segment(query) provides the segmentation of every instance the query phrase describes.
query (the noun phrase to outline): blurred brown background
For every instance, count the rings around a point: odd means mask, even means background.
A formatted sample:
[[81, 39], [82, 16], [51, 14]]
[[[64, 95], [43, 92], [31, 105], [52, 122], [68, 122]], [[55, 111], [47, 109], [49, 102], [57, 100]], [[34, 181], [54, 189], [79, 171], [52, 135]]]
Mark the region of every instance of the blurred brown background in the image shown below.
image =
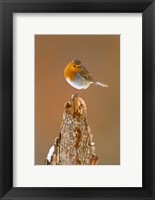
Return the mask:
[[103, 88], [98, 86], [92, 85], [86, 90], [84, 90], [79, 94], [86, 101], [88, 112], [88, 121], [94, 137], [93, 138], [96, 148], [96, 153], [100, 160], [99, 164], [110, 165], [116, 165], [120, 164], [120, 36], [118, 35], [36, 35], [35, 38], [35, 165], [45, 165], [45, 159], [50, 147], [53, 145], [55, 137], [59, 135], [64, 107], [64, 103], [70, 100], [71, 95], [76, 93], [75, 89], [68, 84], [64, 78], [64, 69], [69, 62], [76, 58], [82, 61], [82, 62], [89, 70], [94, 77], [96, 79], [108, 85], [108, 88]]

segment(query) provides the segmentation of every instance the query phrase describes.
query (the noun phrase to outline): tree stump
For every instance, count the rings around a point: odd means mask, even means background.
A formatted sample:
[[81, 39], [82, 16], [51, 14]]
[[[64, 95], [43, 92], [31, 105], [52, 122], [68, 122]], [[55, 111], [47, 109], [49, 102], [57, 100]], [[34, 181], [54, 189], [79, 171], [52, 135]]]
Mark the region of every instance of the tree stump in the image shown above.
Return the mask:
[[[93, 135], [87, 121], [87, 111], [86, 104], [82, 98], [81, 98], [77, 95], [72, 95], [71, 99], [69, 102], [65, 103], [64, 107], [63, 120], [61, 125], [59, 137], [55, 139], [53, 156], [52, 154], [51, 156], [51, 160], [47, 159], [46, 160], [46, 164], [57, 165], [95, 165], [97, 164], [99, 159], [98, 158], [95, 153], [95, 145], [93, 141], [92, 142], [93, 136]], [[52, 146], [51, 149], [53, 148]]]

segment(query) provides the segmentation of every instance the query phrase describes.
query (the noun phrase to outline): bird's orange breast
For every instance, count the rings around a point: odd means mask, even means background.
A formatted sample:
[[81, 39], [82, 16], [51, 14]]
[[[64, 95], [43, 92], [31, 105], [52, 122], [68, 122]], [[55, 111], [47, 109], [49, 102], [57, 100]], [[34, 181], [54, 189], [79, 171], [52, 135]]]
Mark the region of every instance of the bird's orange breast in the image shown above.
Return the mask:
[[68, 78], [72, 81], [74, 81], [76, 77], [76, 74], [81, 70], [74, 68], [72, 64], [68, 64], [64, 71], [64, 74], [65, 78]]

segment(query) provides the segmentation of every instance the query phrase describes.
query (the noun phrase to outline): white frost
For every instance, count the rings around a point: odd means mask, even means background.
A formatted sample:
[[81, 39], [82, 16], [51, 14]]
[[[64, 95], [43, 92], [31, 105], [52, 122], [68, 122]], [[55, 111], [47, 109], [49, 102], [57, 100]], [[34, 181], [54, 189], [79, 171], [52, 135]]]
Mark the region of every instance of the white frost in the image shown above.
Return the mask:
[[49, 150], [48, 154], [47, 155], [47, 159], [50, 163], [51, 161], [51, 157], [53, 156], [54, 152], [54, 144]]

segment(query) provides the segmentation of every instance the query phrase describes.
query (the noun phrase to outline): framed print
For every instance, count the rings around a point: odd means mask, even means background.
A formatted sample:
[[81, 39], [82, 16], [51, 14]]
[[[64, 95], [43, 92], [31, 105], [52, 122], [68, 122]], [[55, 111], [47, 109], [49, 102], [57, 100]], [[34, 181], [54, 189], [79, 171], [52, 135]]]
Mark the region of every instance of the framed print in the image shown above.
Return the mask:
[[[141, 129], [142, 125], [142, 99], [142, 74], [142, 36], [141, 32], [142, 24], [142, 15], [132, 14], [132, 18], [126, 14], [109, 16], [109, 14], [94, 14], [93, 17], [83, 14], [68, 13], [65, 15], [49, 14], [30, 16], [14, 14], [14, 37], [19, 36], [14, 44], [14, 77], [16, 88], [14, 86], [14, 102], [19, 102], [14, 108], [16, 114], [14, 117], [14, 156], [16, 160], [14, 168], [19, 170], [14, 171], [15, 174], [14, 185], [26, 187], [31, 185], [33, 187], [39, 186], [52, 187], [60, 186], [63, 187], [79, 186], [100, 187], [142, 187], [142, 145], [142, 133]], [[103, 82], [103, 87], [93, 83], [86, 88], [81, 90], [72, 86], [66, 77], [67, 69], [74, 63], [81, 63], [80, 65], [91, 71], [91, 76], [99, 82]], [[31, 178], [23, 177], [23, 168], [20, 163], [24, 163], [27, 156], [26, 164]], [[73, 20], [76, 25], [81, 27], [77, 35], [77, 30], [69, 30]], [[47, 176], [51, 179], [56, 176], [57, 183], [53, 183], [43, 180]], [[23, 102], [29, 96], [30, 101], [25, 108]], [[25, 121], [32, 126], [25, 126], [24, 132], [21, 125]], [[77, 174], [76, 178], [76, 182], [71, 179], [70, 173]], [[127, 25], [121, 20], [125, 18], [133, 26]], [[134, 40], [134, 51], [129, 45], [131, 40]], [[137, 101], [133, 103], [130, 96], [137, 96]], [[132, 128], [137, 130], [136, 133], [129, 130], [132, 122]], [[60, 28], [56, 25], [61, 23], [66, 25]], [[94, 182], [88, 182], [90, 176], [93, 178]], [[137, 69], [133, 75], [135, 61]], [[80, 184], [81, 174], [85, 177]], [[90, 25], [94, 19], [95, 28]], [[130, 148], [130, 139], [132, 142], [132, 149], [128, 152]], [[46, 163], [52, 165], [52, 169], [46, 166]], [[129, 172], [135, 173], [133, 177], [129, 176]], [[118, 24], [113, 28], [108, 24]], [[27, 157], [28, 152], [27, 147], [29, 143], [29, 156]], [[104, 21], [104, 28], [99, 26]], [[136, 109], [134, 116], [130, 114]], [[128, 48], [128, 52], [129, 57], [125, 56]], [[133, 172], [132, 167], [133, 162], [135, 167]], [[25, 55], [29, 58], [24, 61]], [[131, 75], [133, 82], [129, 81]], [[65, 177], [60, 182], [61, 176]], [[52, 23], [52, 27], [46, 25]], [[130, 87], [133, 88], [130, 95]], [[25, 119], [21, 113], [25, 113]], [[95, 176], [98, 172], [101, 176]], [[25, 46], [25, 53], [22, 47]], [[61, 165], [59, 168], [54, 165]], [[111, 74], [111, 70], [116, 73]], [[85, 166], [87, 165], [97, 165], [95, 166]], [[44, 174], [44, 176], [39, 176], [39, 174]], [[137, 86], [134, 88], [135, 81]], [[125, 91], [129, 92], [125, 95]], [[111, 176], [114, 172], [115, 176]], [[94, 62], [95, 68], [92, 65]]]
[[2, 199], [35, 199], [39, 198], [60, 199], [71, 198], [79, 199], [83, 198], [121, 199], [154, 199], [154, 143], [154, 124], [153, 119], [154, 91], [154, 13], [155, 5], [153, 0], [127, 1], [87, 1], [83, 2], [77, 1], [73, 2], [49, 0], [45, 1], [41, 0], [28, 1], [24, 0], [0, 0], [1, 50], [1, 74], [1, 127], [1, 161], [0, 167], [1, 187], [0, 194]]

